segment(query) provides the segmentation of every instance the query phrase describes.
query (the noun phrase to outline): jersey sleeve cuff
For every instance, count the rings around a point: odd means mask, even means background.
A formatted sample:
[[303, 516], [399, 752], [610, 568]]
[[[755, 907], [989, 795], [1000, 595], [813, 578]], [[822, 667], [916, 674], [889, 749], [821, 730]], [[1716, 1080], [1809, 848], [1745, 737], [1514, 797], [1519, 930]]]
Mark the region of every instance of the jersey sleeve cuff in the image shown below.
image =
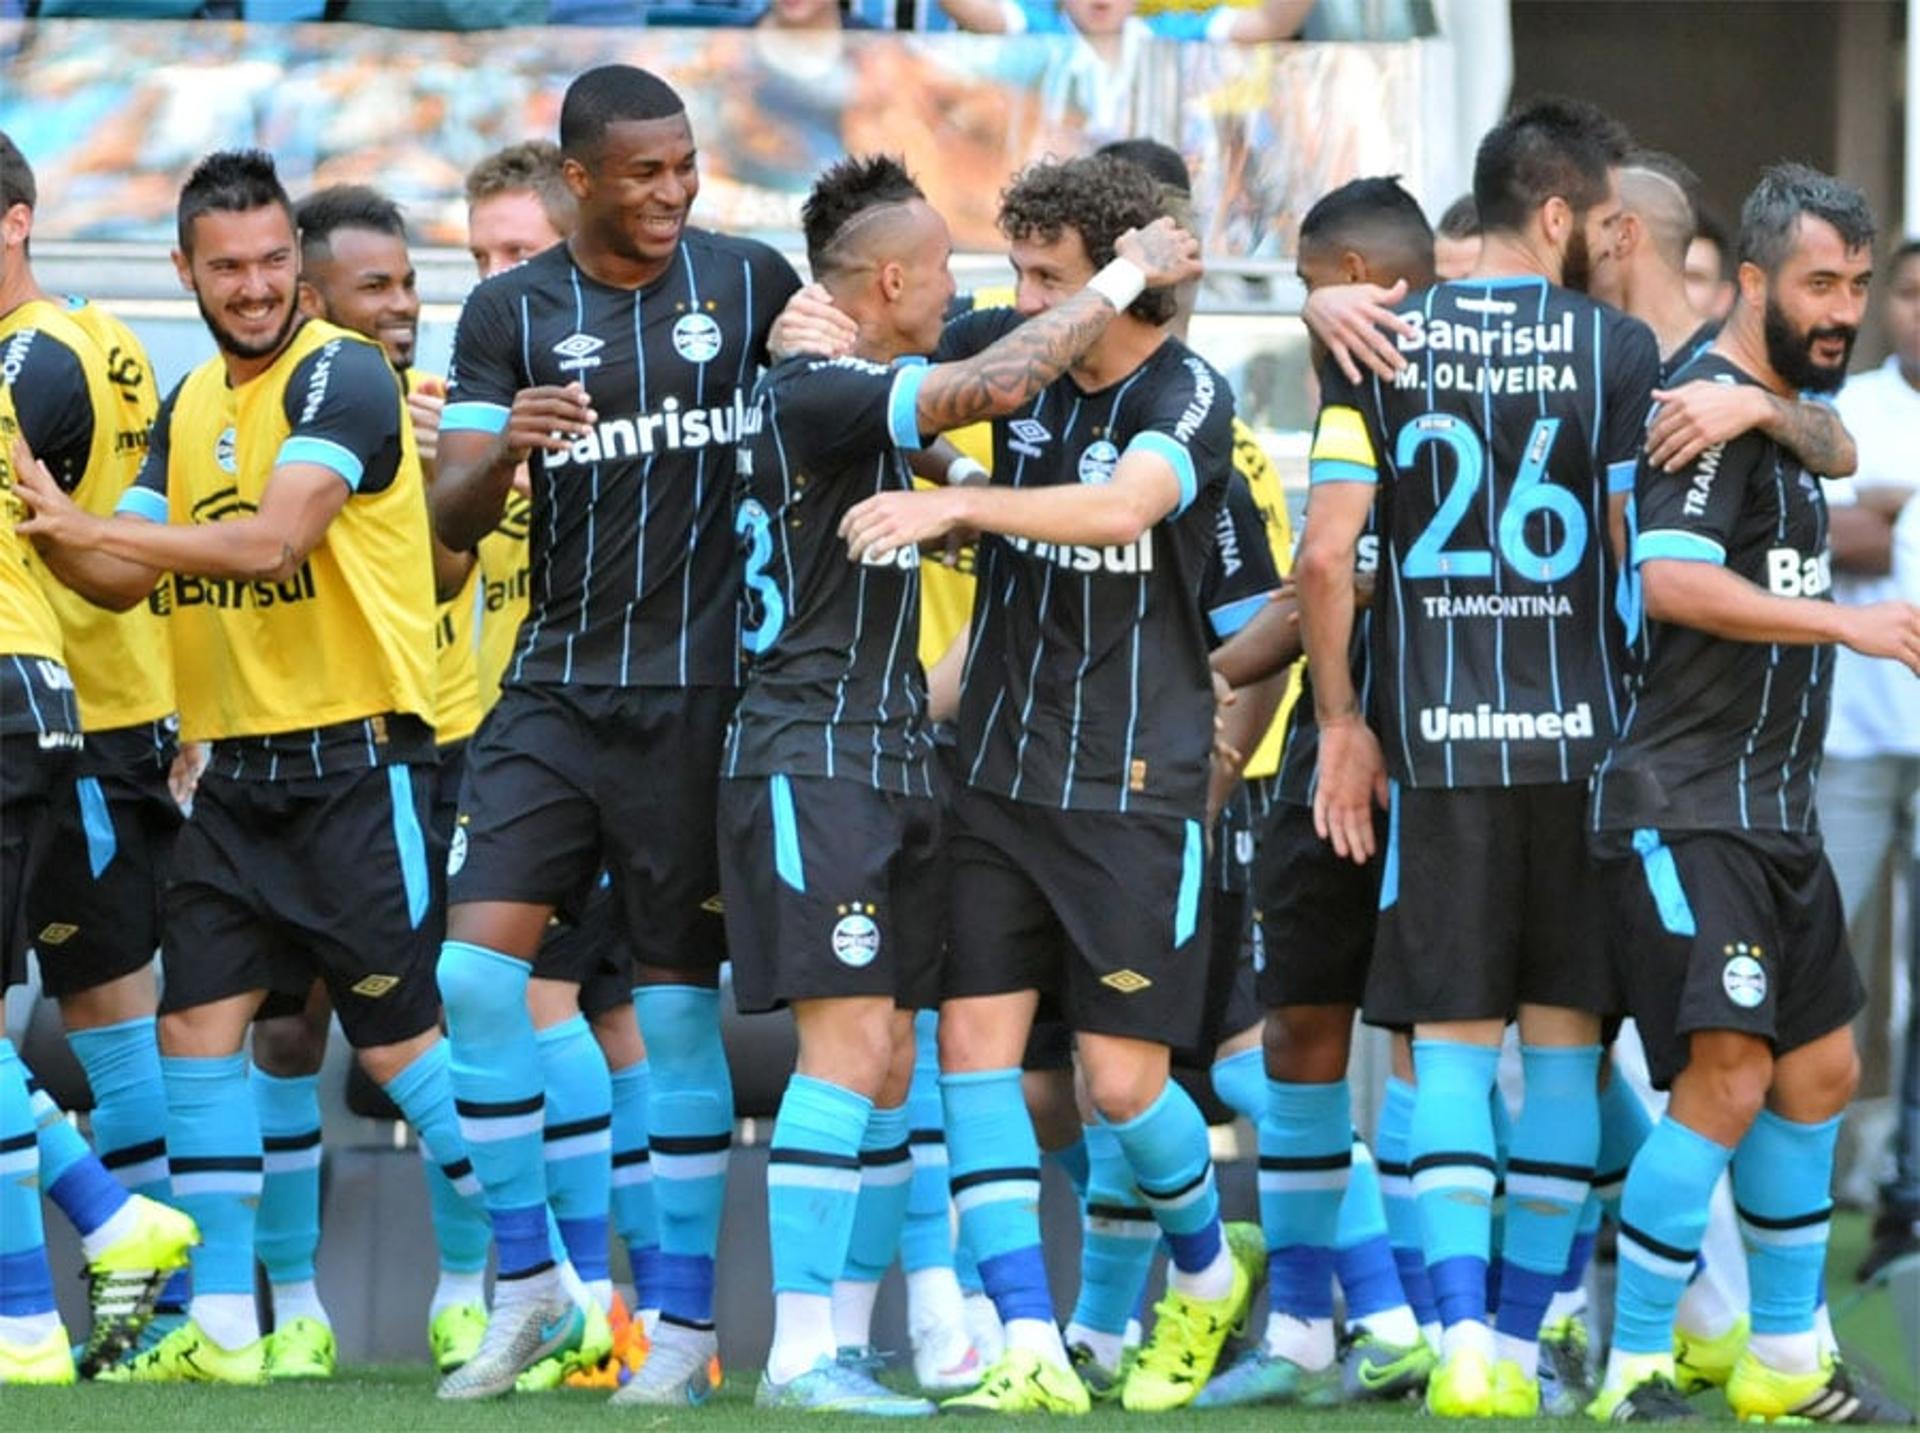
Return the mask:
[[1262, 592], [1210, 609], [1208, 617], [1217, 639], [1224, 641], [1239, 632], [1273, 597], [1273, 592]]
[[1606, 471], [1607, 492], [1610, 496], [1633, 492], [1638, 466], [1638, 459], [1630, 459], [1608, 464]]
[[134, 486], [127, 489], [121, 494], [114, 511], [117, 516], [127, 516], [164, 524], [168, 519], [169, 509], [166, 495], [149, 488]]
[[1170, 516], [1177, 517], [1188, 509], [1197, 497], [1198, 483], [1191, 455], [1186, 447], [1167, 435], [1156, 430], [1136, 434], [1128, 446], [1128, 450], [1150, 453], [1163, 459], [1173, 468], [1179, 485], [1180, 496], [1179, 501]]
[[508, 406], [482, 401], [461, 401], [447, 404], [442, 411], [440, 432], [471, 431], [498, 434], [506, 429], [510, 413]]
[[364, 462], [346, 447], [327, 439], [312, 435], [295, 434], [283, 442], [276, 457], [275, 467], [297, 463], [317, 465], [333, 471], [343, 479], [350, 490], [357, 491], [364, 474]]
[[1317, 486], [1326, 483], [1362, 483], [1370, 485], [1378, 485], [1377, 471], [1370, 465], [1342, 459], [1316, 459], [1309, 462], [1309, 486]]
[[889, 437], [895, 447], [903, 451], [918, 451], [923, 445], [917, 414], [918, 395], [930, 370], [924, 361], [902, 364], [895, 370], [888, 399], [888, 421]]
[[1672, 560], [1700, 562], [1725, 566], [1726, 552], [1722, 543], [1701, 534], [1682, 530], [1663, 529], [1643, 532], [1635, 539], [1633, 551], [1634, 565], [1639, 565], [1651, 560]]

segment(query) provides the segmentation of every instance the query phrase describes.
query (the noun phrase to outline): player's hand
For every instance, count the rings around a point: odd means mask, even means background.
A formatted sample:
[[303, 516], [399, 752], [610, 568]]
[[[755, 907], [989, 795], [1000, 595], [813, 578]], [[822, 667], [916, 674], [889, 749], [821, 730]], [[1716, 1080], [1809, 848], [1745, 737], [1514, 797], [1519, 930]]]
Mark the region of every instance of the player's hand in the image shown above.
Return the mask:
[[947, 535], [962, 523], [962, 500], [966, 495], [966, 489], [937, 488], [924, 490], [887, 492], [865, 499], [846, 512], [837, 533], [847, 544], [850, 561], [883, 562], [905, 546], [918, 546]]
[[423, 388], [407, 395], [407, 405], [414, 432], [419, 457], [430, 470], [437, 457], [437, 442], [445, 400], [444, 395]]
[[86, 546], [91, 527], [100, 520], [79, 507], [59, 486], [43, 463], [35, 457], [24, 437], [16, 434], [11, 447], [14, 496], [28, 508], [28, 515], [16, 525], [16, 531], [24, 536], [63, 545]]
[[198, 782], [210, 758], [211, 744], [202, 742], [187, 742], [180, 745], [167, 777], [170, 794], [184, 813], [190, 814]]
[[1894, 600], [1839, 609], [1845, 615], [1844, 644], [1862, 655], [1897, 660], [1920, 677], [1920, 604]]
[[1215, 763], [1237, 772], [1244, 768], [1246, 755], [1227, 740], [1226, 709], [1236, 704], [1238, 700], [1236, 691], [1221, 672], [1210, 668], [1210, 672], [1215, 708], [1213, 722], [1212, 757]]
[[1387, 807], [1388, 787], [1384, 761], [1377, 738], [1358, 714], [1321, 725], [1319, 736], [1318, 778], [1314, 798], [1314, 817], [1317, 834], [1332, 844], [1337, 854], [1364, 866], [1375, 854], [1373, 806]]
[[563, 386], [539, 386], [522, 389], [515, 394], [508, 421], [507, 442], [510, 457], [517, 463], [524, 463], [533, 450], [564, 451], [574, 438], [588, 434], [597, 418], [586, 389], [577, 381]]
[[1126, 230], [1115, 242], [1115, 255], [1137, 264], [1146, 273], [1146, 283], [1149, 288], [1173, 286], [1201, 276], [1204, 271], [1198, 238], [1167, 217], [1161, 217], [1146, 227]]
[[1769, 415], [1769, 400], [1765, 391], [1748, 384], [1727, 384], [1698, 379], [1671, 390], [1654, 390], [1651, 396], [1656, 406], [1648, 426], [1645, 447], [1651, 466], [1669, 473], [1680, 470], [1709, 448], [1728, 441], [1764, 423]]
[[850, 351], [858, 336], [858, 326], [854, 319], [836, 307], [824, 286], [816, 283], [803, 287], [792, 296], [770, 329], [767, 348], [775, 361], [803, 354], [831, 358], [842, 356]]
[[1364, 370], [1391, 380], [1407, 363], [1392, 335], [1415, 336], [1413, 325], [1389, 307], [1405, 297], [1408, 287], [1402, 279], [1389, 288], [1363, 284], [1316, 288], [1309, 296], [1301, 316], [1312, 335], [1319, 339], [1350, 383], [1361, 383]]

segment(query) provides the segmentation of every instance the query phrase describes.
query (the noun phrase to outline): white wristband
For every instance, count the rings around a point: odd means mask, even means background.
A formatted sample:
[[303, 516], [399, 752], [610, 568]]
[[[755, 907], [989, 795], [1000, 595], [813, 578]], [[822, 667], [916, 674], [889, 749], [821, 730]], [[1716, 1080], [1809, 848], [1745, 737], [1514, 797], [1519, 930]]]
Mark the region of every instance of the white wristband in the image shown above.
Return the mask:
[[970, 456], [963, 454], [953, 460], [946, 472], [946, 482], [948, 486], [961, 486], [971, 484], [984, 484], [990, 480], [990, 473], [984, 466]]
[[1087, 287], [1105, 297], [1117, 313], [1123, 313], [1146, 288], [1146, 273], [1138, 264], [1124, 257], [1116, 257], [1099, 271], [1088, 283]]

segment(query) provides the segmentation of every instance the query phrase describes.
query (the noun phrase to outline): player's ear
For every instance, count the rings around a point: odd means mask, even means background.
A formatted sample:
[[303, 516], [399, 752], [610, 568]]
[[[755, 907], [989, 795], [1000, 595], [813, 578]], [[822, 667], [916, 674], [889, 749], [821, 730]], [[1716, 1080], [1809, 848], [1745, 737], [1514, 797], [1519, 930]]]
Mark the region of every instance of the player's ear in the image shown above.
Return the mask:
[[1755, 311], [1764, 312], [1766, 307], [1769, 277], [1765, 270], [1751, 261], [1744, 261], [1739, 264], [1736, 275], [1736, 285], [1740, 300]]
[[16, 203], [5, 210], [4, 215], [0, 215], [0, 237], [8, 247], [25, 244], [29, 236], [32, 222], [32, 209], [24, 203]]
[[183, 289], [191, 292], [196, 291], [192, 275], [190, 255], [178, 248], [171, 250], [171, 257]]
[[1366, 283], [1369, 278], [1369, 267], [1364, 257], [1353, 250], [1347, 250], [1342, 252], [1339, 262], [1341, 284], [1348, 285]]
[[890, 260], [883, 263], [879, 269], [879, 282], [882, 295], [888, 302], [897, 302], [906, 289], [906, 276], [904, 268], [899, 261]]
[[302, 315], [311, 318], [325, 318], [324, 308], [317, 290], [309, 281], [302, 279], [297, 283], [296, 298], [297, 308]]
[[1548, 198], [1538, 212], [1538, 223], [1545, 238], [1553, 245], [1557, 247], [1567, 242], [1575, 226], [1575, 215], [1571, 206], [1563, 197], [1555, 195]]
[[590, 196], [592, 189], [592, 176], [583, 163], [573, 156], [565, 156], [562, 161], [561, 172], [569, 190], [577, 201], [585, 200]]

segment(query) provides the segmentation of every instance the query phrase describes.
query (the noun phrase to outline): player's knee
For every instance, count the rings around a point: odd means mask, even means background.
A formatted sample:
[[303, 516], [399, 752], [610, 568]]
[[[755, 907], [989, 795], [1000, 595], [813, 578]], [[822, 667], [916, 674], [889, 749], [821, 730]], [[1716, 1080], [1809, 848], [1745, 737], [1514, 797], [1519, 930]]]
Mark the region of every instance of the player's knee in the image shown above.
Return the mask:
[[1685, 1111], [1695, 1112], [1697, 1117], [1686, 1122], [1696, 1125], [1700, 1116], [1718, 1128], [1708, 1133], [1738, 1138], [1765, 1105], [1773, 1073], [1773, 1062], [1765, 1047], [1753, 1040], [1694, 1038], [1688, 1064], [1675, 1084], [1675, 1095]]
[[326, 1031], [324, 1025], [317, 1033], [302, 1016], [256, 1022], [252, 1042], [254, 1064], [265, 1073], [282, 1078], [298, 1077], [317, 1073], [325, 1057]]
[[473, 1014], [505, 1014], [526, 1004], [524, 983], [500, 979], [500, 972], [484, 952], [458, 942], [449, 942], [442, 950], [436, 968], [436, 978], [443, 1003], [451, 1011]]
[[1344, 1077], [1348, 1061], [1351, 1015], [1346, 1007], [1314, 1006], [1281, 1007], [1269, 1012], [1262, 1033], [1265, 1068], [1269, 1077], [1279, 1081], [1306, 1083], [1332, 1083]]
[[1849, 1031], [1844, 1028], [1780, 1059], [1771, 1104], [1785, 1118], [1811, 1123], [1825, 1120], [1843, 1111], [1850, 1102], [1858, 1086], [1861, 1069], [1857, 1048]]
[[1103, 1069], [1086, 1075], [1089, 1098], [1100, 1117], [1110, 1124], [1127, 1123], [1137, 1118], [1153, 1105], [1165, 1088], [1168, 1077], [1160, 1070]]

